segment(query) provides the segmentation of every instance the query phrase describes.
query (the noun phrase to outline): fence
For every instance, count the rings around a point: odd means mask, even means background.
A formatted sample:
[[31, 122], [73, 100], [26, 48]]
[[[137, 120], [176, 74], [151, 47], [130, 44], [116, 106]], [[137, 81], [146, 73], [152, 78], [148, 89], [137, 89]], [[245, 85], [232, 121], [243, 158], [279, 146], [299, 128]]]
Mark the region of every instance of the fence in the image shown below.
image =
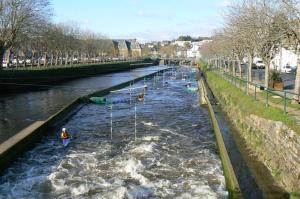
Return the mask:
[[[244, 91], [245, 91], [245, 93], [249, 95], [253, 95], [255, 100], [262, 100], [265, 102], [266, 106], [272, 105], [278, 108], [282, 108], [285, 114], [286, 112], [287, 114], [287, 107], [295, 109], [300, 109], [300, 105], [298, 104], [293, 104], [292, 101], [293, 100], [300, 102], [300, 94], [299, 94], [284, 90], [279, 90], [271, 88], [268, 88], [263, 85], [248, 81], [232, 75], [224, 71], [218, 71], [219, 75], [220, 74], [234, 85]], [[282, 102], [282, 106], [280, 105]], [[277, 96], [275, 97], [272, 96]]]
[[[97, 65], [112, 64], [124, 63], [141, 62], [145, 60], [147, 60], [147, 58], [146, 58], [140, 57], [142, 58], [129, 58], [125, 60], [104, 60], [84, 62], [75, 62], [73, 63], [68, 61], [68, 63], [64, 61], [62, 62], [64, 63], [56, 65], [53, 63], [46, 63], [48, 64], [42, 63], [39, 66], [37, 63], [31, 64], [26, 64], [24, 61], [24, 64], [11, 65], [10, 67], [3, 67], [4, 70], [41, 70], [48, 69], [67, 68], [75, 68], [85, 66]], [[1, 66], [0, 68], [1, 70]]]

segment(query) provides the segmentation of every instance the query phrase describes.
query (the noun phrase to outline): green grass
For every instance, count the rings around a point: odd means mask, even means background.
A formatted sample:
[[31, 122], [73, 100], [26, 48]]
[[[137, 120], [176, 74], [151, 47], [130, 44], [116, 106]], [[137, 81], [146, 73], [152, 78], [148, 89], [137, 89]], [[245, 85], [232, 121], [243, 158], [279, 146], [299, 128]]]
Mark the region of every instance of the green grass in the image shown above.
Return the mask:
[[[279, 94], [273, 91], [269, 91], [268, 93], [269, 97], [268, 100], [273, 103], [282, 105], [283, 108], [284, 106], [284, 101], [283, 96], [285, 94]], [[293, 108], [300, 109], [300, 104], [293, 104], [291, 99], [287, 99], [286, 103], [287, 107]], [[245, 80], [240, 80], [237, 76], [233, 81], [232, 85], [233, 84], [234, 84], [238, 86], [243, 85], [241, 86], [245, 86], [246, 82]], [[257, 92], [257, 95], [263, 96], [263, 97], [266, 101], [267, 92], [265, 91], [261, 92]], [[271, 96], [278, 96], [281, 98], [275, 98]], [[258, 86], [257, 84], [251, 84], [253, 85]], [[232, 81], [229, 74], [228, 79], [229, 77]], [[243, 88], [243, 92], [245, 89], [246, 88]], [[259, 88], [256, 89], [259, 90]], [[255, 95], [253, 94], [252, 94], [253, 96]]]
[[226, 80], [219, 75], [211, 71], [207, 71], [207, 77], [209, 84], [218, 98], [220, 103], [227, 103], [224, 97], [229, 98], [231, 103], [239, 107], [240, 111], [243, 115], [248, 116], [252, 114], [262, 117], [269, 120], [280, 121], [299, 134], [300, 134], [300, 129], [299, 125], [297, 125], [296, 121], [287, 114], [284, 114], [282, 110], [272, 107], [266, 107], [264, 102], [254, 100], [253, 96], [249, 96]]
[[[282, 105], [283, 108], [284, 104], [284, 100], [282, 96], [279, 97], [281, 98], [275, 98], [272, 96], [279, 96], [278, 94], [270, 93], [269, 91], [269, 98], [268, 98], [270, 102], [274, 102], [273, 103]], [[300, 109], [300, 104], [293, 104], [292, 101], [293, 100], [287, 99], [286, 103], [287, 107], [298, 109]], [[261, 93], [258, 93], [258, 95], [262, 95], [265, 99], [267, 95], [266, 91], [265, 91]]]

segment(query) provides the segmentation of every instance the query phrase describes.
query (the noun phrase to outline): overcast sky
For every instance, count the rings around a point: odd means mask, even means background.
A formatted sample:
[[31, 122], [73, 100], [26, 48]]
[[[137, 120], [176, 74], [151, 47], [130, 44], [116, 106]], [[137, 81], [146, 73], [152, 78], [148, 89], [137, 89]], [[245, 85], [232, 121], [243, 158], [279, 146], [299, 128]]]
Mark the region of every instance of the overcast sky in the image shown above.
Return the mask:
[[74, 22], [84, 29], [91, 30], [95, 32], [101, 33], [111, 38], [136, 38], [140, 41], [168, 40], [173, 39], [181, 35], [204, 36], [210, 36], [213, 30], [217, 27], [222, 26], [222, 15], [229, 0], [52, 0], [52, 5], [54, 12], [54, 18], [55, 22], [63, 22], [67, 23]]

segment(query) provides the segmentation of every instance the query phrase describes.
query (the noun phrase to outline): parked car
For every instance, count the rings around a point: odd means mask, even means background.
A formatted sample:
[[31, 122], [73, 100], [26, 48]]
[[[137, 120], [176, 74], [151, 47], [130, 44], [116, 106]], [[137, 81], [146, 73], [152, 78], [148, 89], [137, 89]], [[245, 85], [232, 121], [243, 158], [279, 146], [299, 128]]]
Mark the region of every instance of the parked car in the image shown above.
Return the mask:
[[17, 64], [17, 59], [14, 58], [12, 61], [12, 64], [15, 64], [13, 65]]
[[259, 68], [265, 68], [265, 64], [260, 60], [259, 60], [255, 62], [256, 67]]
[[284, 65], [281, 69], [281, 72], [286, 73], [291, 73], [292, 71], [292, 70], [291, 66], [287, 65], [285, 67]]
[[31, 64], [32, 60], [27, 58], [25, 61], [26, 64]]
[[78, 58], [76, 57], [73, 58], [73, 63], [75, 64], [79, 62]]
[[7, 68], [8, 66], [7, 60], [3, 59], [2, 66], [3, 68]]
[[14, 58], [12, 61], [13, 66], [14, 65], [19, 64], [24, 64], [25, 62], [25, 60], [24, 59], [20, 59]]

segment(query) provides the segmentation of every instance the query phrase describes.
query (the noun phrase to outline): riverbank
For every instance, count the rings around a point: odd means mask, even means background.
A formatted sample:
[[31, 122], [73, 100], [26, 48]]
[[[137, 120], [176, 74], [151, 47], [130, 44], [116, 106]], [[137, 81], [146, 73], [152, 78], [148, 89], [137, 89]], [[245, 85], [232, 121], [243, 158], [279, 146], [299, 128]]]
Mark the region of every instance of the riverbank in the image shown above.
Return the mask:
[[19, 90], [25, 88], [32, 87], [36, 87], [40, 85], [50, 84], [69, 80], [79, 78], [87, 77], [102, 74], [104, 74], [125, 71], [133, 69], [138, 68], [149, 66], [158, 65], [157, 60], [144, 59], [144, 60], [128, 62], [108, 63], [83, 65], [79, 65], [59, 67], [47, 67], [40, 69], [30, 68], [26, 69], [0, 70], [0, 91], [6, 92], [10, 92], [18, 89]]
[[271, 175], [279, 186], [283, 188], [293, 195], [298, 197], [300, 184], [299, 178], [300, 176], [300, 167], [299, 160], [300, 148], [299, 127], [294, 120], [280, 110], [272, 107], [267, 107], [262, 103], [255, 100], [251, 97], [247, 95], [224, 79], [216, 73], [212, 71], [207, 71], [207, 77], [208, 83], [218, 101], [232, 123], [238, 130], [239, 134], [244, 141], [248, 149], [252, 151], [255, 156], [267, 167]]
[[235, 173], [233, 169], [233, 167], [228, 155], [228, 151], [227, 151], [217, 119], [212, 105], [210, 101], [211, 97], [208, 92], [207, 86], [204, 81], [206, 80], [200, 77], [202, 76], [200, 76], [198, 81], [198, 85], [200, 104], [204, 105], [206, 104], [208, 108], [210, 115], [211, 122], [213, 127], [219, 152], [226, 181], [226, 186], [229, 193], [229, 198], [234, 199], [242, 198], [242, 195], [240, 187]]

